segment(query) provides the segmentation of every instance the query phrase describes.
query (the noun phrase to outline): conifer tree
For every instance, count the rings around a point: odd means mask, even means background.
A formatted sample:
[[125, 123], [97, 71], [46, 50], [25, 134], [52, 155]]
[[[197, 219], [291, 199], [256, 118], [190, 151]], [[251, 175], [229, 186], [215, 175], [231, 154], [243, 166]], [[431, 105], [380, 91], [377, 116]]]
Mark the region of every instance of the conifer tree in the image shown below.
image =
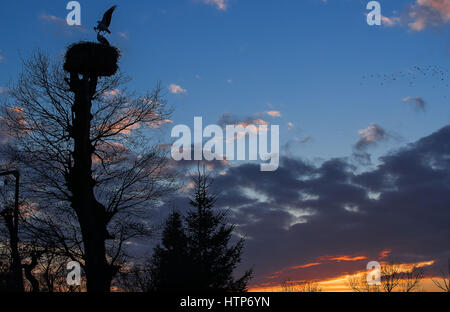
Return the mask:
[[240, 262], [244, 241], [242, 238], [232, 245], [232, 235], [235, 229], [235, 225], [228, 225], [226, 221], [227, 212], [214, 212], [214, 206], [217, 199], [217, 195], [211, 192], [210, 187], [212, 182], [204, 172], [199, 171], [197, 176], [193, 178], [194, 186], [194, 195], [190, 202], [192, 210], [188, 212], [186, 219], [186, 230], [188, 246], [188, 252], [192, 267], [191, 271], [194, 276], [192, 280], [191, 287], [198, 291], [245, 291], [252, 274], [251, 270], [245, 272], [242, 277], [235, 279], [232, 274]]
[[189, 260], [187, 252], [187, 238], [185, 233], [181, 215], [177, 212], [173, 212], [169, 216], [167, 220], [163, 231], [162, 244], [156, 247], [150, 264], [151, 288], [152, 291], [185, 291], [190, 289], [190, 283], [187, 269]]

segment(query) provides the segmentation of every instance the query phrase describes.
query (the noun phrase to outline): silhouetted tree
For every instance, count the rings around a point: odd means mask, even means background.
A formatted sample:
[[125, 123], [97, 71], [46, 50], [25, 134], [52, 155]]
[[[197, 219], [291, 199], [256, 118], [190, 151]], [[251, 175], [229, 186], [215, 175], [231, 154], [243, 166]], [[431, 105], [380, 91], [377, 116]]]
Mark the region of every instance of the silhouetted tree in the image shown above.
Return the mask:
[[435, 279], [437, 278], [432, 279], [433, 283], [440, 289], [445, 292], [449, 292], [450, 294], [450, 258], [448, 261], [448, 270], [446, 274], [445, 271], [442, 271], [440, 278]]
[[166, 221], [162, 237], [162, 244], [155, 247], [150, 265], [151, 291], [188, 291], [191, 289], [192, 281], [190, 278], [196, 278], [190, 275], [191, 271], [190, 258], [188, 254], [188, 245], [184, 227], [182, 217], [178, 212], [171, 213]]
[[191, 282], [192, 289], [203, 291], [245, 291], [252, 274], [251, 270], [246, 271], [243, 276], [237, 279], [233, 279], [233, 273], [235, 269], [240, 262], [244, 242], [243, 238], [239, 239], [235, 244], [231, 244], [232, 235], [236, 225], [228, 225], [226, 221], [226, 212], [218, 212], [214, 211], [214, 206], [217, 198], [216, 194], [212, 193], [210, 187], [212, 182], [207, 175], [199, 170], [198, 175], [193, 177], [194, 187], [194, 195], [190, 202], [193, 209], [188, 212], [186, 219], [186, 226], [188, 246], [188, 251], [191, 267], [187, 268], [194, 276]]
[[401, 273], [401, 277], [400, 288], [402, 292], [412, 292], [416, 290], [419, 286], [424, 276], [424, 272], [423, 268], [416, 266], [418, 265], [413, 265], [413, 266], [409, 268], [404, 272]]
[[24, 61], [23, 71], [15, 84], [10, 87], [9, 98], [2, 108], [1, 119], [8, 136], [8, 144], [3, 146], [2, 155], [10, 163], [20, 167], [24, 177], [24, 191], [40, 212], [30, 216], [30, 224], [35, 225], [34, 233], [38, 244], [48, 245], [49, 241], [68, 258], [79, 262], [87, 276], [88, 291], [109, 291], [111, 280], [118, 271], [126, 255], [124, 247], [127, 240], [148, 234], [147, 212], [151, 202], [157, 200], [172, 187], [172, 177], [165, 168], [167, 151], [147, 136], [147, 130], [159, 127], [167, 121], [168, 111], [161, 97], [161, 88], [157, 87], [154, 91], [138, 98], [128, 91], [122, 84], [129, 81], [120, 74], [102, 78], [86, 74], [80, 75], [64, 72], [62, 64], [52, 64], [48, 58], [38, 52], [29, 60]]
[[[20, 185], [19, 181], [20, 174], [18, 170], [0, 170], [0, 176], [6, 176], [3, 184], [0, 188], [0, 219], [6, 227], [7, 237], [6, 241], [9, 249], [10, 257], [10, 268], [7, 277], [8, 288], [19, 293], [24, 291], [24, 287], [22, 269], [22, 259], [19, 251], [20, 247], [19, 229], [20, 209], [20, 202], [19, 193]], [[15, 181], [13, 191], [14, 196], [11, 196], [11, 194], [7, 189], [8, 182], [11, 175], [14, 175]]]
[[358, 273], [350, 276], [347, 279], [348, 286], [355, 292], [379, 292], [380, 290], [380, 286], [376, 285], [369, 285], [367, 282], [367, 273]]
[[349, 276], [347, 280], [349, 288], [356, 292], [392, 292], [396, 291], [405, 292], [411, 292], [417, 290], [424, 275], [423, 269], [414, 265], [402, 264], [404, 265], [397, 264], [392, 260], [381, 263], [380, 280], [380, 285], [369, 285], [367, 282], [367, 272], [359, 273]]
[[45, 250], [38, 264], [37, 269], [40, 273], [39, 275], [39, 279], [41, 287], [41, 291], [50, 292], [48, 293], [59, 292], [67, 292], [71, 291], [73, 286], [67, 285], [66, 276], [67, 278], [67, 271], [66, 266], [71, 260], [64, 255], [65, 253], [52, 246], [48, 246]]
[[298, 282], [292, 281], [288, 279], [288, 280], [282, 282], [281, 285], [282, 292], [305, 292], [309, 293], [318, 292], [322, 292], [322, 289], [317, 281], [311, 280], [313, 281], [302, 281]]
[[152, 292], [151, 277], [151, 264], [148, 259], [144, 264], [133, 264], [124, 269], [119, 273], [117, 278], [115, 282], [118, 288], [123, 291], [128, 292]]
[[401, 273], [401, 266], [395, 263], [393, 262], [395, 261], [390, 261], [389, 263], [385, 263], [382, 265], [381, 272], [381, 285], [382, 289], [386, 292], [393, 292], [401, 283], [402, 274]]
[[40, 290], [40, 284], [38, 278], [33, 274], [33, 270], [38, 266], [38, 262], [44, 251], [39, 251], [35, 250], [34, 245], [33, 248], [34, 250], [31, 251], [29, 256], [30, 260], [26, 263], [22, 264], [24, 274], [26, 278], [30, 284], [30, 291], [33, 292], [39, 292]]

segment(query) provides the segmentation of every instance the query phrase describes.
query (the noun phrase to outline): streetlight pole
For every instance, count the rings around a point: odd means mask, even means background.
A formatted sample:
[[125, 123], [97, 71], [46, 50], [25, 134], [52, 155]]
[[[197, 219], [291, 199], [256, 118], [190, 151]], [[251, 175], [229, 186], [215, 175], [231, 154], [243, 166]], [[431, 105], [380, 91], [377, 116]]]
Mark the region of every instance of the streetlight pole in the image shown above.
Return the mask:
[[10, 237], [11, 256], [12, 260], [11, 267], [11, 272], [13, 276], [13, 291], [22, 292], [24, 291], [23, 279], [22, 274], [22, 266], [19, 251], [18, 224], [19, 226], [19, 186], [20, 174], [18, 170], [12, 170], [10, 171], [0, 172], [0, 177], [3, 176], [11, 175], [15, 177], [15, 199], [14, 208], [11, 216], [6, 209], [5, 214], [2, 213], [4, 217], [9, 231]]

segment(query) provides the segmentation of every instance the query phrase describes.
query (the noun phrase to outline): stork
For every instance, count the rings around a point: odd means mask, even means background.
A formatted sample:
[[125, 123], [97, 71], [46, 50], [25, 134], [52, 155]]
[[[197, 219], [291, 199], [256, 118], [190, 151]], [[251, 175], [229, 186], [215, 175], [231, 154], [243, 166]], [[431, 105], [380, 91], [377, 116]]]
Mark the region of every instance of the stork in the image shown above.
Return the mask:
[[110, 23], [111, 23], [112, 15], [115, 10], [117, 6], [115, 5], [105, 12], [102, 20], [97, 22], [97, 26], [93, 29], [98, 33], [106, 32], [110, 34], [111, 33], [109, 29]]
[[109, 46], [110, 46], [110, 44], [108, 40], [103, 36], [99, 33], [97, 33], [97, 38], [98, 42], [99, 42], [104, 45]]

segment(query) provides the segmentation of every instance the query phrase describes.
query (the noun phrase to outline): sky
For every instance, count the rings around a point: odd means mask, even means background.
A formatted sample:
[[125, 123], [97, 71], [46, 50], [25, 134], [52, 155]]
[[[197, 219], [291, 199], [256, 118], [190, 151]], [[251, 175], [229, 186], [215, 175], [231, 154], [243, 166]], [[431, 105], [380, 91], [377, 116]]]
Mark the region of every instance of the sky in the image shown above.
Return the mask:
[[[369, 26], [366, 21], [366, 0], [220, 0], [80, 1], [82, 26], [76, 27], [66, 25], [66, 1], [10, 1], [0, 0], [0, 94], [7, 94], [8, 86], [20, 72], [22, 59], [38, 48], [59, 59], [70, 43], [80, 40], [96, 40], [93, 27], [104, 11], [114, 4], [118, 5], [110, 28], [113, 32], [107, 39], [122, 51], [121, 70], [133, 78], [129, 88], [144, 92], [160, 81], [165, 88], [168, 102], [174, 110], [171, 125], [182, 124], [193, 125], [194, 116], [202, 116], [205, 124], [215, 124], [226, 118], [241, 122], [261, 121], [280, 126], [281, 164], [277, 171], [263, 174], [254, 163], [213, 164], [221, 172], [214, 184], [221, 193], [219, 208], [231, 208], [231, 221], [237, 223], [240, 234], [248, 237], [242, 267], [252, 266], [255, 270], [254, 287], [275, 287], [285, 279], [333, 281], [345, 275], [364, 270], [368, 261], [380, 259], [387, 252], [405, 263], [426, 263], [432, 272], [442, 267], [450, 256], [450, 209], [450, 111], [449, 107], [450, 33], [450, 0], [381, 0], [382, 26]], [[170, 204], [186, 205], [185, 192], [170, 198]]]

